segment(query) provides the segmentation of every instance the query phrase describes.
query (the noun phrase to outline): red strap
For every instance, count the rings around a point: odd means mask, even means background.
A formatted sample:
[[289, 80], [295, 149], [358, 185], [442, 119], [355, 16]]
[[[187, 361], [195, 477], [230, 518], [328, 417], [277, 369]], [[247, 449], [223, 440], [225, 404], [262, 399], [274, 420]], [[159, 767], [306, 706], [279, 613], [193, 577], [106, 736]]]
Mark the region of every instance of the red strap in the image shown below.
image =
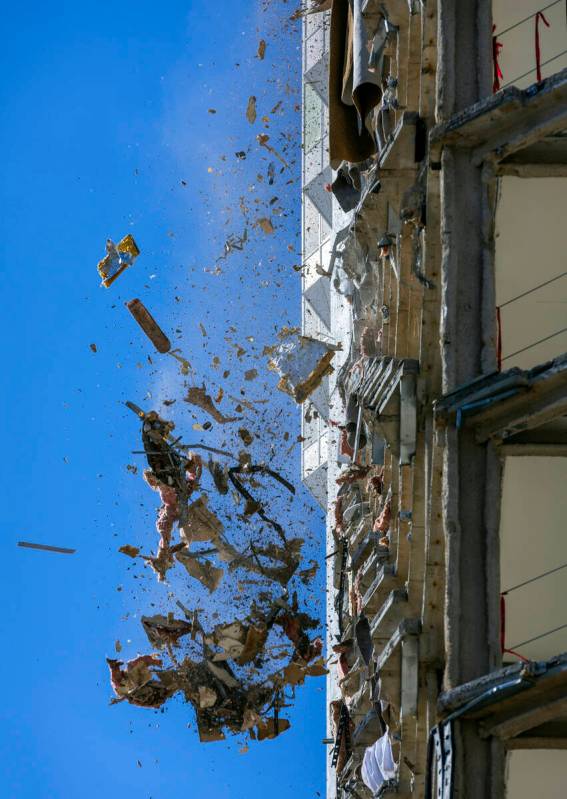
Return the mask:
[[[497, 92], [501, 86], [500, 81], [504, 78], [499, 62], [499, 56], [503, 47], [502, 43], [498, 41], [497, 35], [493, 35], [492, 40], [493, 73], [493, 93]], [[493, 33], [496, 27], [493, 24]]]
[[504, 653], [505, 651], [505, 629], [506, 611], [505, 598], [502, 593], [500, 596], [500, 642], [501, 652]]
[[536, 68], [537, 80], [538, 82], [542, 80], [541, 69], [541, 53], [540, 44], [539, 23], [541, 19], [549, 29], [550, 25], [542, 11], [537, 11], [535, 18], [535, 46]]

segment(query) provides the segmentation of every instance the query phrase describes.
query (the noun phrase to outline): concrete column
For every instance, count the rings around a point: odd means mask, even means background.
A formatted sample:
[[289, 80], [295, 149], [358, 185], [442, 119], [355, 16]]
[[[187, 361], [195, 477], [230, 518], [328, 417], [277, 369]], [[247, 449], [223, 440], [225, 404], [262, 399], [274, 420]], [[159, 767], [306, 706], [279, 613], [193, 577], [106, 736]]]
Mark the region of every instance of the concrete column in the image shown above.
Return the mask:
[[[492, 445], [477, 445], [471, 432], [448, 427], [445, 440], [443, 480], [443, 513], [446, 544], [445, 641], [446, 649], [445, 688], [451, 688], [486, 673], [499, 665], [498, 613], [499, 581], [499, 515], [501, 484], [501, 465]], [[446, 392], [496, 369], [493, 220], [495, 196], [494, 178], [488, 171], [472, 165], [468, 152], [445, 147], [441, 165], [442, 312], [441, 333], [443, 387]], [[491, 93], [492, 74], [491, 39], [492, 31], [491, 0], [439, 0], [439, 52], [436, 121], [442, 121]], [[504, 795], [504, 755], [502, 747], [479, 737], [475, 723], [455, 724], [455, 795], [461, 799], [496, 799]]]

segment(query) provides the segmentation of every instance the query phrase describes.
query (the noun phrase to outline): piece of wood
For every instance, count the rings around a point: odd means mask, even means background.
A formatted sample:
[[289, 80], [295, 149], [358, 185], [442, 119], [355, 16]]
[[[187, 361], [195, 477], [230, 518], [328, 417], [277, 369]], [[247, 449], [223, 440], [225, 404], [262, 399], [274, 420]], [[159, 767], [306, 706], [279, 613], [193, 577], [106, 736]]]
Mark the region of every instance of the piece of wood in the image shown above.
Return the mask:
[[418, 695], [419, 650], [417, 637], [407, 637], [402, 642], [401, 675], [401, 703], [402, 715], [406, 717], [415, 717], [417, 713]]
[[363, 596], [362, 604], [364, 612], [367, 617], [373, 617], [378, 610], [388, 594], [393, 590], [400, 587], [400, 584], [394, 573], [394, 567], [390, 564], [384, 564]]
[[407, 601], [407, 594], [405, 590], [395, 589], [389, 594], [384, 603], [377, 613], [371, 621], [371, 634], [379, 649], [381, 644], [388, 641], [398, 627], [406, 609]]
[[506, 456], [519, 457], [523, 456], [536, 457], [567, 457], [567, 444], [537, 443], [506, 443], [499, 446], [499, 451], [501, 455]]
[[168, 338], [150, 313], [139, 299], [134, 299], [126, 303], [127, 308], [144, 332], [160, 353], [167, 353], [171, 348], [171, 344]]
[[547, 722], [561, 717], [567, 714], [567, 697], [564, 696], [543, 704], [537, 704], [525, 711], [497, 723], [493, 723], [490, 719], [481, 724], [481, 732], [485, 737], [494, 736], [504, 740], [514, 737], [524, 732]]
[[76, 549], [54, 546], [50, 545], [33, 543], [24, 541], [19, 541], [17, 544], [19, 547], [26, 548], [48, 551], [65, 554], [74, 554], [76, 551]]
[[[537, 677], [535, 685], [531, 684], [533, 680], [532, 671], [528, 664], [518, 662], [486, 674], [476, 679], [458, 686], [451, 690], [443, 692], [439, 697], [438, 712], [443, 717], [457, 710], [488, 691], [500, 685], [516, 680], [524, 680], [524, 685], [519, 687], [518, 692], [506, 699], [508, 713], [515, 708], [520, 712], [527, 702], [525, 692], [529, 690], [531, 697], [530, 702], [535, 697], [544, 702], [546, 694], [559, 689], [567, 691], [567, 653], [553, 658], [545, 663], [545, 671]], [[478, 710], [473, 709], [467, 714], [466, 718], [476, 718], [490, 715], [495, 711], [492, 704]], [[500, 701], [500, 711], [504, 709]]]
[[[496, 403], [486, 411], [475, 416], [473, 421], [477, 441], [483, 442], [494, 436], [501, 438], [506, 438], [516, 432], [520, 432], [540, 426], [567, 414], [567, 379], [564, 386], [560, 386], [553, 392], [543, 392], [534, 388], [520, 397], [513, 397], [500, 403]], [[565, 376], [567, 378], [567, 370]]]
[[522, 736], [506, 740], [506, 750], [513, 750], [556, 749], [563, 750], [567, 749], [567, 738], [562, 738], [540, 737], [536, 736], [532, 737], [525, 737]]
[[501, 159], [515, 151], [557, 131], [563, 130], [567, 125], [565, 117], [567, 113], [567, 69], [563, 69], [541, 82], [536, 93], [530, 88], [523, 90], [511, 86], [495, 94], [487, 94], [483, 99], [466, 107], [433, 129], [430, 134], [431, 158], [438, 162], [442, 146], [448, 146], [476, 149], [477, 157], [482, 158], [491, 151], [497, 151]]

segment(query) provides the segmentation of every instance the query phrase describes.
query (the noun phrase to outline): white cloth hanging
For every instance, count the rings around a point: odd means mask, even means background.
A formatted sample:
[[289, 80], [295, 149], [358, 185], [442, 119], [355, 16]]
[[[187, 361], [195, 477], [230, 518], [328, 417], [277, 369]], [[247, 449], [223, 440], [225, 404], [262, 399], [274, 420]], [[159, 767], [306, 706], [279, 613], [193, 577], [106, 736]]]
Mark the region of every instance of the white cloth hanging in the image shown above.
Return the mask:
[[385, 734], [380, 738], [371, 746], [367, 747], [364, 755], [361, 772], [363, 781], [373, 794], [376, 794], [384, 782], [394, 778], [396, 773], [396, 768], [393, 758], [391, 742], [388, 729]]

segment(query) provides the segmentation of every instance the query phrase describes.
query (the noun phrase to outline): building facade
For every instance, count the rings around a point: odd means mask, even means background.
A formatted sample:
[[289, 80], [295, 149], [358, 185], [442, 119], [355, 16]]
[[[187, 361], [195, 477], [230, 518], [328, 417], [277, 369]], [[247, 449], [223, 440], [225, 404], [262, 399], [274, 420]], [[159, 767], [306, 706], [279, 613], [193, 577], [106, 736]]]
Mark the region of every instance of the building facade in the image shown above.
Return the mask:
[[524, 0], [334, 0], [306, 8], [303, 20], [303, 334], [338, 347], [331, 372], [303, 405], [302, 477], [327, 515], [328, 799], [396, 795], [423, 797], [524, 797], [543, 789], [546, 797], [565, 796], [567, 769], [567, 614], [561, 601], [567, 579], [567, 499], [567, 279], [564, 266], [567, 157], [567, 35], [565, 3], [537, 4]]

